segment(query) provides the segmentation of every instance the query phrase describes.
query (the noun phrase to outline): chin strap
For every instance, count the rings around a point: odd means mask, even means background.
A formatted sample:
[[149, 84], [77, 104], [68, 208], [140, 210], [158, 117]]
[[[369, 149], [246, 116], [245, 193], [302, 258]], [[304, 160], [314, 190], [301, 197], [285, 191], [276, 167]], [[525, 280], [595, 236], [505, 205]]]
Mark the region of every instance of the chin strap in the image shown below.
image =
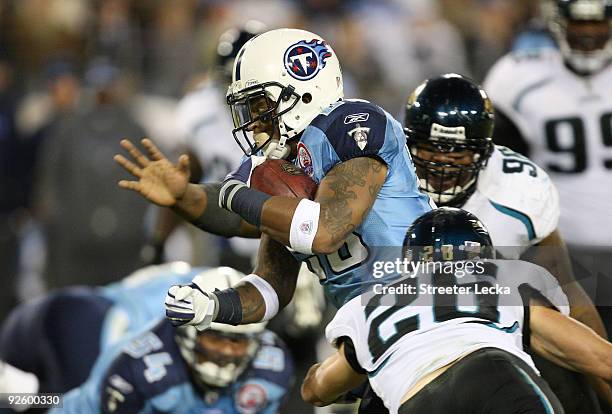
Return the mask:
[[288, 157], [290, 153], [290, 147], [285, 144], [285, 139], [281, 139], [280, 141], [275, 140], [271, 140], [264, 150], [264, 154], [266, 158], [273, 159], [284, 159]]
[[290, 152], [290, 147], [286, 143], [287, 138], [282, 135], [280, 140], [271, 139], [268, 133], [262, 132], [255, 135], [255, 142], [267, 142], [267, 144], [262, 148], [263, 154], [267, 159], [284, 159], [289, 156]]

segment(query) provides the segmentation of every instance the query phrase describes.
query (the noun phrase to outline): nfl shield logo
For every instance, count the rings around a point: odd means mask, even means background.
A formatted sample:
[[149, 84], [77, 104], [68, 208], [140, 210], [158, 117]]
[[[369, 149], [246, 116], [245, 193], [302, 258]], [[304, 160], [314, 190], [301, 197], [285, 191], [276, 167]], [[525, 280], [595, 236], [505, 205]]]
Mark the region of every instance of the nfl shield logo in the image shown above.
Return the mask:
[[300, 231], [305, 234], [311, 234], [312, 230], [313, 222], [311, 221], [304, 221], [306, 222], [302, 222], [299, 227]]

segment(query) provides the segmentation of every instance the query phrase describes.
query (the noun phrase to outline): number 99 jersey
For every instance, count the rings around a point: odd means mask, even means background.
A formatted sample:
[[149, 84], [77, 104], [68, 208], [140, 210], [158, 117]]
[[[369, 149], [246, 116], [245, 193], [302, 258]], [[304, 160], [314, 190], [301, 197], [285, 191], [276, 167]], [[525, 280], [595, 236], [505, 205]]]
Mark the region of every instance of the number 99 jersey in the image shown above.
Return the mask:
[[[354, 298], [341, 308], [326, 328], [326, 337], [330, 343], [336, 344], [340, 338], [349, 337], [354, 346], [357, 365], [367, 372], [371, 386], [392, 413], [396, 413], [404, 395], [425, 376], [479, 349], [492, 347], [507, 351], [521, 359], [538, 372], [530, 356], [523, 351], [523, 342], [528, 343], [528, 306], [530, 297], [543, 298], [563, 313], [569, 314], [568, 300], [552, 275], [538, 265], [516, 260], [491, 260], [484, 262], [475, 262], [474, 272], [457, 272], [449, 275], [421, 271], [413, 278], [405, 278], [385, 287], [397, 289], [383, 292], [381, 287], [369, 294]], [[457, 266], [468, 262], [445, 262]]]
[[612, 84], [612, 68], [610, 64], [600, 72], [587, 77], [578, 76], [567, 68], [560, 53], [552, 48], [512, 53], [505, 56], [493, 66], [484, 83], [496, 109], [513, 123], [528, 147], [530, 158], [548, 172], [559, 191], [561, 210], [559, 228], [568, 244], [610, 246], [612, 242], [612, 222], [607, 219], [612, 202], [612, 192], [608, 190], [612, 176]]

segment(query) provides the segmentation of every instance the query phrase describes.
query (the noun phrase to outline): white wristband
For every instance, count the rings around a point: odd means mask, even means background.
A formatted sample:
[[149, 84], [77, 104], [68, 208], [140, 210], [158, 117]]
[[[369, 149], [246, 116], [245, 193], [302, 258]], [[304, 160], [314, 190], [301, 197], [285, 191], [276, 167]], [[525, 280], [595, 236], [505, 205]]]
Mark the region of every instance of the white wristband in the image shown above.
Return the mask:
[[302, 199], [298, 205], [294, 213], [291, 224], [289, 241], [291, 248], [300, 253], [307, 254], [312, 254], [312, 247], [317, 230], [320, 212], [320, 204], [316, 202], [306, 199]]
[[277, 314], [279, 309], [279, 301], [277, 293], [274, 289], [266, 280], [255, 274], [250, 274], [241, 279], [241, 282], [249, 282], [258, 290], [264, 299], [265, 307], [265, 312], [261, 321], [265, 321], [269, 320]]

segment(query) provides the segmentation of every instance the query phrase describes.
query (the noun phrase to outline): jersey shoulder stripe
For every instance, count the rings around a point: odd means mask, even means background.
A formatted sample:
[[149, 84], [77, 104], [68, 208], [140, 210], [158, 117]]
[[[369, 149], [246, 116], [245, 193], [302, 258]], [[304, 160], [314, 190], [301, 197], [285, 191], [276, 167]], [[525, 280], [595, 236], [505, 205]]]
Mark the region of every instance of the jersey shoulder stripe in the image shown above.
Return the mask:
[[384, 144], [387, 126], [387, 118], [385, 112], [378, 106], [369, 102], [361, 100], [346, 100], [333, 106], [331, 111], [322, 113], [315, 118], [310, 125], [321, 130], [342, 162], [356, 157], [376, 155]]

